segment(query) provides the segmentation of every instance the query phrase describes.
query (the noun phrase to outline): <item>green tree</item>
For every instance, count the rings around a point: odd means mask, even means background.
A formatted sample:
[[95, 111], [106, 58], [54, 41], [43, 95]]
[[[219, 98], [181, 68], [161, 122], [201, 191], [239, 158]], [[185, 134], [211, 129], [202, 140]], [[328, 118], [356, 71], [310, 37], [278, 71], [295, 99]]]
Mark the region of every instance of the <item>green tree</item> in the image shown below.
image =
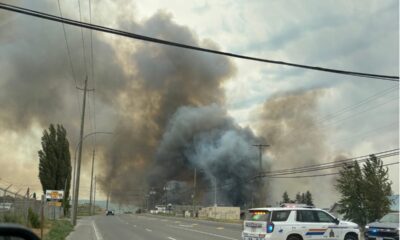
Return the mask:
[[302, 203], [302, 197], [300, 193], [301, 192], [298, 192], [295, 197], [296, 204], [297, 203]]
[[392, 193], [391, 188], [391, 183], [388, 178], [388, 169], [383, 167], [382, 161], [372, 154], [361, 169], [357, 162], [343, 167], [339, 174], [339, 177], [337, 181], [336, 188], [342, 196], [339, 202], [341, 206], [341, 213], [343, 213], [345, 218], [352, 220], [361, 226], [365, 226], [365, 224], [381, 217], [390, 211], [390, 201], [389, 197]]
[[305, 193], [305, 199], [304, 203], [308, 205], [314, 205], [313, 202], [312, 197], [312, 193], [311, 195], [310, 191], [306, 190], [308, 191]]
[[339, 202], [341, 206], [340, 213], [344, 214], [344, 219], [349, 219], [355, 222], [361, 226], [365, 226], [366, 222], [366, 215], [364, 210], [363, 201], [365, 199], [363, 187], [363, 178], [361, 170], [359, 164], [355, 161], [354, 163], [345, 165], [340, 172], [339, 175], [336, 186], [335, 186], [341, 195], [341, 198]]
[[282, 196], [283, 200], [282, 198], [283, 202], [284, 203], [289, 203], [290, 201], [290, 199], [288, 195], [287, 191], [285, 191]]
[[42, 150], [38, 151], [39, 159], [39, 177], [42, 187], [44, 193], [47, 190], [65, 190], [63, 202], [64, 212], [66, 214], [70, 206], [68, 201], [71, 178], [71, 164], [69, 148], [69, 144], [66, 131], [62, 125], [55, 126], [51, 124], [48, 130], [44, 130], [41, 140]]
[[371, 155], [363, 167], [363, 172], [365, 180], [364, 182], [365, 196], [365, 201], [364, 205], [367, 215], [368, 221], [372, 221], [376, 219], [380, 219], [384, 215], [390, 211], [390, 207], [391, 203], [389, 198], [392, 194], [391, 186], [391, 182], [388, 178], [388, 168], [383, 167], [382, 161], [374, 155]]

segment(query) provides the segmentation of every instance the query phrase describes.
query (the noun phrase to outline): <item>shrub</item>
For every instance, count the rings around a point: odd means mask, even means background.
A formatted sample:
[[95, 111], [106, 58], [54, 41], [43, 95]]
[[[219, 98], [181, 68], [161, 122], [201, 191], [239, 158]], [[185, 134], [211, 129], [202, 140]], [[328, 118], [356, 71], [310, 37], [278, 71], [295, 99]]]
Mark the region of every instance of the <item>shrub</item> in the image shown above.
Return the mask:
[[3, 222], [8, 223], [12, 223], [23, 224], [23, 218], [21, 216], [13, 214], [8, 213], [3, 216]]
[[28, 218], [30, 226], [34, 228], [39, 228], [40, 226], [40, 220], [38, 214], [31, 209], [33, 208], [29, 208], [28, 211]]

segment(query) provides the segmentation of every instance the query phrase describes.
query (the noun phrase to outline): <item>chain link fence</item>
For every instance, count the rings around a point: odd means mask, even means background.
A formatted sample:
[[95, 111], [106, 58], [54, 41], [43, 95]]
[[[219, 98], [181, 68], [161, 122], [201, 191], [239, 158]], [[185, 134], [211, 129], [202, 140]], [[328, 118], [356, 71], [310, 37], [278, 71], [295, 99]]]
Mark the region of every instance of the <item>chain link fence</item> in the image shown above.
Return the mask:
[[30, 194], [28, 188], [25, 194], [20, 194], [17, 192], [10, 191], [9, 189], [0, 187], [0, 222], [15, 223], [21, 224], [26, 226], [31, 227], [37, 228], [40, 223], [41, 215], [43, 209], [43, 215], [44, 219], [58, 219], [63, 217], [63, 208], [48, 204], [47, 202], [36, 198], [35, 194]]

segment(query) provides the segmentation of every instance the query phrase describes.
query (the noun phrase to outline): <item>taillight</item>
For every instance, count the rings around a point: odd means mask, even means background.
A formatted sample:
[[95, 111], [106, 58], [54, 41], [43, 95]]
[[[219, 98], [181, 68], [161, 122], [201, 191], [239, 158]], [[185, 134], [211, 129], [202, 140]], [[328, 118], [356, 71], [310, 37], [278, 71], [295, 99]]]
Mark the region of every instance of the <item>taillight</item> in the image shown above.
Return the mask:
[[272, 222], [268, 222], [270, 223], [267, 223], [267, 227], [266, 232], [268, 233], [272, 233], [274, 229], [274, 224]]

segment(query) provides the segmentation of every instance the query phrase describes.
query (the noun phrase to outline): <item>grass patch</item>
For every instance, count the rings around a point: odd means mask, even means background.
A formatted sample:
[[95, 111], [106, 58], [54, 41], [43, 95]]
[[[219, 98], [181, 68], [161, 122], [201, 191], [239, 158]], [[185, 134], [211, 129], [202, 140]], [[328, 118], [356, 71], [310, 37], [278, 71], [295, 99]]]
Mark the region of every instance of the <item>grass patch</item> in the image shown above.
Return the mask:
[[73, 227], [69, 220], [57, 220], [56, 221], [52, 221], [50, 230], [47, 235], [44, 236], [43, 240], [64, 240], [73, 229]]

